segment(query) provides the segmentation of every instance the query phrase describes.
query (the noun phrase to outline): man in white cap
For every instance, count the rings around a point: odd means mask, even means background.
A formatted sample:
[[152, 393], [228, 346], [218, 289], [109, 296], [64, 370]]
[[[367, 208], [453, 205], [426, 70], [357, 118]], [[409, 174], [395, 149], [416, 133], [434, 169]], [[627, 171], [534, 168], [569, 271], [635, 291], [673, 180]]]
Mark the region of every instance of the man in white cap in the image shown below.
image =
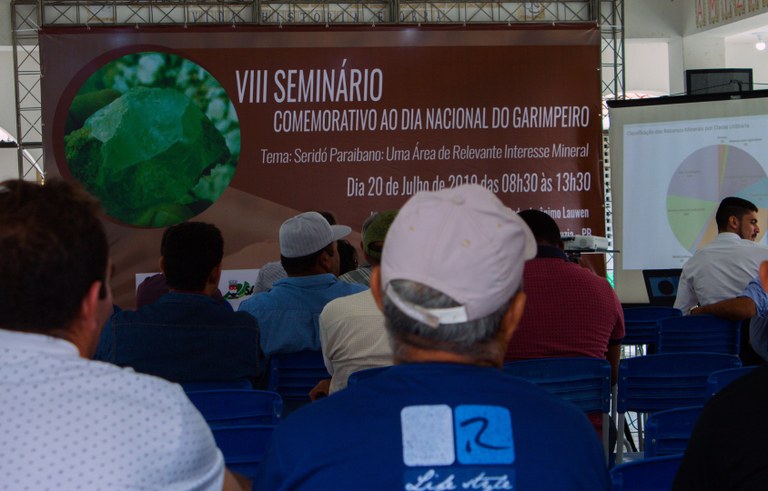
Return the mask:
[[601, 444], [583, 412], [528, 382], [504, 375], [501, 370], [506, 346], [522, 314], [525, 302], [521, 281], [525, 261], [536, 255], [536, 241], [522, 220], [482, 186], [471, 185], [414, 195], [403, 207], [390, 228], [384, 246], [381, 265], [372, 270], [371, 291], [385, 316], [396, 365], [296, 412], [278, 427], [255, 482], [256, 489], [308, 489], [425, 490], [433, 489], [605, 490], [610, 487]]
[[260, 342], [263, 353], [267, 356], [278, 353], [289, 353], [307, 350], [320, 350], [318, 327], [318, 317], [324, 306], [333, 299], [366, 290], [364, 286], [350, 284], [338, 281], [339, 267], [339, 256], [336, 241], [352, 232], [349, 226], [331, 224], [318, 212], [304, 212], [282, 223], [279, 233], [281, 263], [289, 277], [274, 282], [270, 291], [254, 296], [240, 304], [239, 310], [249, 312], [257, 319], [260, 330]]

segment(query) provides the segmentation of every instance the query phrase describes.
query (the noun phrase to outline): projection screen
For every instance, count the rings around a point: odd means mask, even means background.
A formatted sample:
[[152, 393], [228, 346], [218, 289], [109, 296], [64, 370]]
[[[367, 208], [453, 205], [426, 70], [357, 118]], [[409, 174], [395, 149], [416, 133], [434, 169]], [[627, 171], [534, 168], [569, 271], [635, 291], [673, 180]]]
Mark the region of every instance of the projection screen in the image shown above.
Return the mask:
[[670, 97], [609, 103], [610, 127], [610, 153], [613, 192], [614, 248], [620, 251], [615, 260], [615, 289], [623, 303], [644, 303], [648, 301], [641, 270], [679, 268], [695, 251], [712, 240], [717, 233], [714, 217], [719, 201], [726, 196], [738, 196], [754, 202], [760, 209], [761, 243], [765, 243], [764, 231], [768, 225], [768, 134], [768, 90], [735, 94], [687, 97]]

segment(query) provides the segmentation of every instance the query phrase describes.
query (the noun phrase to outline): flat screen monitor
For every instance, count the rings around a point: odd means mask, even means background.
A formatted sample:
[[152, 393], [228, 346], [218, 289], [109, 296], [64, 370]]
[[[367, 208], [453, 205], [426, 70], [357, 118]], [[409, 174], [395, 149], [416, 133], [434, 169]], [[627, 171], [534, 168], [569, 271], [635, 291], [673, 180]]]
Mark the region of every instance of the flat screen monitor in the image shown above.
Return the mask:
[[677, 293], [680, 276], [682, 271], [679, 267], [675, 269], [643, 270], [643, 275], [650, 304], [654, 306], [673, 306]]
[[726, 68], [722, 69], [702, 69], [686, 70], [686, 95], [700, 95], [718, 93], [723, 93], [751, 91], [753, 87], [753, 71], [749, 68]]

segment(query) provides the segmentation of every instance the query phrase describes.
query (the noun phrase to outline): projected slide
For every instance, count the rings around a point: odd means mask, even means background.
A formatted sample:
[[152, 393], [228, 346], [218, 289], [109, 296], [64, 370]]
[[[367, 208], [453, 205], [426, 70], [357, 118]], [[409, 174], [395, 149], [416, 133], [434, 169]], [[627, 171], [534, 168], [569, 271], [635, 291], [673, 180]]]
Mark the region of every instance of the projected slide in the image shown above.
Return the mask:
[[[711, 241], [717, 233], [714, 217], [719, 201], [726, 196], [738, 196], [754, 202], [762, 210], [759, 214], [761, 229], [766, 229], [766, 212], [768, 208], [768, 179], [765, 168], [768, 161], [768, 142], [763, 136], [764, 128], [768, 127], [768, 116], [744, 117], [627, 125], [624, 129], [624, 174], [623, 241], [621, 256], [623, 269], [658, 269], [679, 268], [697, 249]], [[759, 240], [764, 241], [762, 230]]]
[[765, 201], [768, 190], [768, 179], [765, 172], [756, 159], [749, 153], [735, 146], [721, 144], [702, 148], [692, 153], [679, 165], [670, 182], [667, 194], [667, 216], [671, 229], [681, 245], [691, 253], [695, 252], [698, 248], [714, 239], [717, 234], [717, 229], [714, 219], [717, 208], [721, 199], [726, 196], [741, 196], [757, 204]]

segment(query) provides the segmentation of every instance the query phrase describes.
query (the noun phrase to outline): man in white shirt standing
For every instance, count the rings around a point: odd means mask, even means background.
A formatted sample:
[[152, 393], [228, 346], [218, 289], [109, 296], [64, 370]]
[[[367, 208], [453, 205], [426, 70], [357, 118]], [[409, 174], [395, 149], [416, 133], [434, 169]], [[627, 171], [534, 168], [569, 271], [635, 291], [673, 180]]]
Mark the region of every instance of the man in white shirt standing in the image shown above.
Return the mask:
[[39, 489], [89, 489], [242, 490], [250, 483], [228, 472], [208, 426], [177, 384], [91, 360], [103, 325], [112, 309], [106, 235], [98, 217], [99, 205], [78, 186], [53, 179], [44, 186], [22, 181], [5, 181], [0, 187], [0, 370], [0, 490]]
[[753, 277], [761, 262], [768, 259], [768, 248], [754, 242], [760, 232], [757, 215], [758, 209], [752, 202], [736, 197], [727, 197], [722, 200], [717, 210], [715, 218], [719, 233], [715, 240], [698, 250], [683, 266], [676, 300], [674, 306], [682, 310], [686, 314], [700, 305], [706, 305], [734, 297], [740, 294]]

